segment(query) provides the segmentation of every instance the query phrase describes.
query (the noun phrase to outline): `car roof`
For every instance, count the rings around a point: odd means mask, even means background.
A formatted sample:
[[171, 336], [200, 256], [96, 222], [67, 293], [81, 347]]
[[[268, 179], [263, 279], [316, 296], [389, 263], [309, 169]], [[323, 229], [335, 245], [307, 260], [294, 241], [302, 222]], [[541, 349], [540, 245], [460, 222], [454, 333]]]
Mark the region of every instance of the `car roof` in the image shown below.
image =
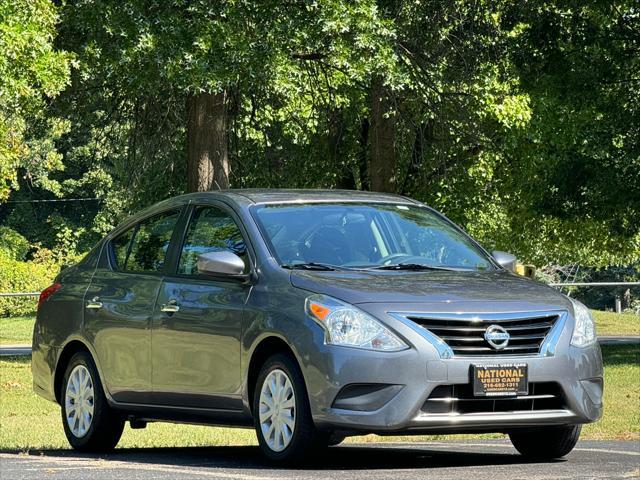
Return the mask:
[[169, 198], [148, 207], [126, 218], [109, 233], [110, 237], [118, 234], [140, 220], [168, 209], [179, 208], [191, 202], [205, 202], [213, 200], [222, 200], [245, 208], [257, 204], [307, 203], [338, 202], [355, 202], [418, 204], [419, 202], [396, 194], [351, 190], [325, 189], [227, 189], [212, 191], [191, 193]]
[[360, 201], [367, 202], [418, 203], [410, 199], [399, 195], [386, 193], [351, 190], [327, 189], [230, 189], [224, 190], [195, 193], [182, 196], [191, 198], [216, 197], [224, 196], [239, 203], [262, 204], [270, 203], [317, 202], [346, 201], [355, 202]]

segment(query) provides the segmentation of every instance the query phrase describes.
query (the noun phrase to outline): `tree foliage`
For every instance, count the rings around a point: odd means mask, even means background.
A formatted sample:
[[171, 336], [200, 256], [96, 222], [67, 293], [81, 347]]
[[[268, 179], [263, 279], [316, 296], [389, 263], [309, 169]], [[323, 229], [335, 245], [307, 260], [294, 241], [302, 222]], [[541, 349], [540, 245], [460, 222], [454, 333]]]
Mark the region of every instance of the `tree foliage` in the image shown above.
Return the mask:
[[44, 115], [44, 108], [47, 100], [57, 95], [68, 83], [72, 57], [69, 53], [55, 49], [53, 43], [56, 32], [57, 12], [50, 0], [0, 0], [0, 109], [0, 202], [7, 199], [11, 190], [17, 186], [17, 172], [20, 167], [28, 174], [28, 181], [47, 189], [47, 173], [63, 168], [62, 157], [55, 149], [55, 142], [66, 129], [68, 125], [61, 119]]
[[[0, 210], [0, 219], [33, 242], [83, 251], [129, 212], [186, 190], [188, 98], [224, 92], [231, 187], [384, 188], [425, 201], [464, 226], [486, 246], [512, 250], [525, 261], [603, 265], [640, 263], [639, 45], [640, 13], [632, 0], [581, 2], [574, 0], [533, 2], [445, 0], [292, 0], [288, 1], [84, 0], [63, 4], [57, 12], [50, 1], [5, 2], [1, 25], [31, 24], [13, 18], [32, 19], [30, 7], [46, 12], [30, 34], [42, 37], [42, 76], [28, 72], [41, 63], [23, 60], [0, 64], [1, 86], [20, 78], [32, 93], [15, 118], [20, 145], [30, 145], [29, 155], [16, 149], [3, 178], [15, 178], [16, 166], [21, 189], [12, 193], [11, 200], [60, 197], [97, 197], [101, 201], [50, 205], [8, 204]], [[22, 51], [19, 39], [2, 34], [13, 51]], [[76, 67], [68, 74], [72, 57]], [[51, 44], [57, 26], [56, 46]]]

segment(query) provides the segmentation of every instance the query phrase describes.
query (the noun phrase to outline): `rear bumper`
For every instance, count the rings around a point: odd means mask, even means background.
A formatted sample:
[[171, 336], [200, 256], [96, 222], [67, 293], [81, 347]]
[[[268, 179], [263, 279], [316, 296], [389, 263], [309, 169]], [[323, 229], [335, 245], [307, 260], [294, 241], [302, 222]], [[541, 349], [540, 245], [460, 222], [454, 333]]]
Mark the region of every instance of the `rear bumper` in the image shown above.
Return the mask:
[[55, 368], [60, 349], [56, 347], [34, 342], [32, 346], [32, 361], [31, 359], [34, 392], [46, 399], [55, 402], [56, 400], [54, 388]]

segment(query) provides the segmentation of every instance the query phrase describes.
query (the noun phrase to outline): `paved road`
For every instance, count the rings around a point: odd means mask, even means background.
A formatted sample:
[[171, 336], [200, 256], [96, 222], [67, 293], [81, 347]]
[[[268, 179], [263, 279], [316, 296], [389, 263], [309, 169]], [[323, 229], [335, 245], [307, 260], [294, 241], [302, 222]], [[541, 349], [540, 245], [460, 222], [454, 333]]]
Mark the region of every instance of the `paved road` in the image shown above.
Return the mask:
[[0, 347], [0, 356], [26, 356], [31, 355], [31, 345], [5, 345]]
[[619, 345], [640, 344], [640, 336], [598, 336], [598, 342], [602, 345]]
[[303, 468], [273, 468], [263, 461], [256, 447], [221, 447], [121, 450], [106, 456], [81, 455], [68, 451], [48, 451], [25, 454], [0, 454], [0, 477], [4, 480], [23, 480], [56, 479], [77, 480], [90, 478], [94, 480], [161, 480], [177, 478], [184, 480], [207, 479], [266, 480], [306, 479], [347, 480], [364, 478], [368, 480], [434, 478], [441, 480], [481, 479], [500, 480], [525, 479], [529, 480], [558, 479], [624, 479], [640, 477], [640, 443], [584, 441], [564, 460], [546, 463], [525, 462], [506, 440], [478, 441], [418, 443], [352, 444], [331, 448], [323, 458]]

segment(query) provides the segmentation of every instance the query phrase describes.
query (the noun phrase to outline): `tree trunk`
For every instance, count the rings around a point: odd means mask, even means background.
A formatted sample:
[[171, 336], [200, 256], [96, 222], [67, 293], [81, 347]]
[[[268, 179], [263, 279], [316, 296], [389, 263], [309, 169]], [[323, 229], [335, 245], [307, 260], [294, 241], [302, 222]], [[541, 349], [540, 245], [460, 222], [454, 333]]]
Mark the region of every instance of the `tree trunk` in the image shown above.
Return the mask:
[[397, 160], [395, 147], [396, 117], [393, 109], [393, 105], [388, 90], [384, 85], [381, 77], [377, 77], [372, 81], [370, 104], [371, 111], [370, 134], [370, 145], [371, 149], [370, 164], [370, 186], [372, 191], [394, 192], [396, 183], [396, 164]]
[[434, 128], [434, 124], [433, 120], [427, 120], [426, 122], [422, 122], [416, 127], [413, 147], [411, 157], [404, 180], [397, 192], [401, 195], [406, 195], [409, 183], [416, 172], [420, 170], [423, 161], [425, 145], [429, 145], [433, 142]]
[[331, 168], [335, 168], [336, 173], [335, 182], [335, 187], [339, 189], [356, 189], [354, 176], [346, 157], [344, 153], [344, 136], [345, 132], [344, 117], [344, 112], [339, 109], [332, 109], [328, 115], [329, 124], [327, 140], [327, 144]]
[[370, 189], [370, 177], [368, 173], [369, 169], [369, 155], [370, 151], [369, 144], [369, 118], [363, 118], [360, 125], [359, 149], [358, 160], [358, 176], [359, 188], [366, 191]]
[[188, 97], [187, 102], [187, 113], [188, 119], [187, 126], [188, 148], [187, 175], [187, 187], [190, 192], [224, 189], [229, 187], [228, 135], [227, 124], [227, 95], [226, 90], [216, 94], [202, 93]]

